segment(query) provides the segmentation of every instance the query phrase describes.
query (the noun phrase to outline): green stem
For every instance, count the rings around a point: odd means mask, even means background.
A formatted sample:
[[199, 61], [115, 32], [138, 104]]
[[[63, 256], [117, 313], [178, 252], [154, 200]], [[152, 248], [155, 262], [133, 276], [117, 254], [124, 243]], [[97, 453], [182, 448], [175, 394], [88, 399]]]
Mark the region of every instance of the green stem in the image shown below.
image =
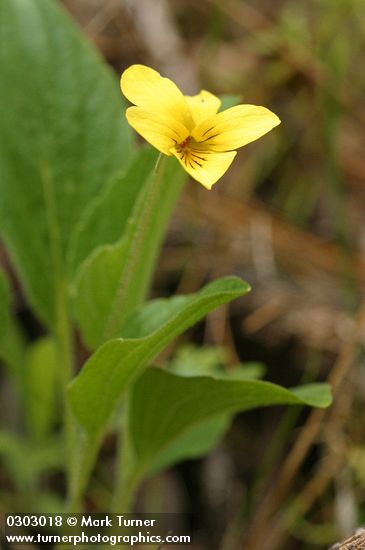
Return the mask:
[[115, 492], [113, 496], [112, 509], [113, 513], [128, 513], [132, 511], [134, 497], [143, 473], [139, 470], [133, 468], [134, 459], [132, 447], [130, 440], [129, 423], [129, 406], [130, 396], [128, 393], [124, 402], [124, 407], [120, 429], [118, 444], [118, 454], [116, 463], [117, 473], [117, 480]]
[[72, 477], [69, 486], [68, 502], [66, 508], [68, 513], [75, 513], [80, 512], [81, 507], [80, 503], [88, 483], [96, 457], [100, 442], [100, 440], [94, 440], [90, 439], [84, 434], [78, 434], [74, 427], [73, 436], [73, 455], [74, 459], [72, 463]]
[[141, 211], [140, 215], [136, 215], [136, 220], [138, 220], [138, 225], [129, 246], [128, 260], [122, 275], [119, 286], [104, 333], [103, 341], [106, 341], [114, 336], [121, 321], [121, 313], [123, 306], [127, 300], [131, 282], [135, 271], [135, 266], [140, 259], [143, 245], [150, 227], [150, 223], [153, 213], [158, 206], [160, 198], [160, 187], [162, 182], [164, 159], [164, 155], [160, 154], [156, 162], [154, 170], [148, 187], [140, 200], [139, 207]]
[[[112, 508], [114, 512], [128, 512], [133, 504], [133, 500], [141, 478], [143, 474], [139, 471], [133, 470], [133, 456], [132, 447], [129, 438], [129, 396], [127, 392], [125, 400], [122, 421], [118, 441], [118, 454], [116, 463], [117, 471], [117, 480], [115, 492], [113, 497]], [[149, 223], [153, 212], [158, 206], [158, 202], [160, 195], [160, 188], [163, 172], [162, 167], [163, 163], [162, 159], [163, 155], [161, 153], [157, 160], [150, 185], [144, 197], [142, 206], [143, 210], [139, 219], [139, 224], [137, 233], [133, 243], [133, 251], [130, 257], [131, 259], [126, 270], [126, 275], [123, 279], [123, 284], [119, 290], [116, 301], [118, 308], [122, 305], [129, 287], [130, 277], [133, 273], [134, 267], [139, 258], [141, 246], [142, 246], [149, 227]], [[108, 327], [108, 333], [111, 334], [113, 329], [113, 316]]]

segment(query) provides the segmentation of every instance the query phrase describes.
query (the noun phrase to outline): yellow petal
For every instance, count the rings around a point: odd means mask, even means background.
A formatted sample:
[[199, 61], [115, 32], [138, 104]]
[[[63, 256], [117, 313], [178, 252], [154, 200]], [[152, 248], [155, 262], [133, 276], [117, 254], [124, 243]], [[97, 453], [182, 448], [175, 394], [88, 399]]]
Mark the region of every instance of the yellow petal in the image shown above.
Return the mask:
[[144, 65], [133, 65], [124, 71], [121, 77], [121, 90], [130, 102], [149, 112], [170, 117], [191, 129], [194, 125], [185, 97], [176, 85], [172, 81], [167, 78], [161, 77], [158, 72]]
[[197, 150], [192, 150], [185, 154], [174, 148], [170, 150], [178, 159], [180, 163], [189, 174], [194, 179], [210, 190], [215, 183], [221, 178], [228, 169], [232, 162], [237, 152], [215, 153]]
[[193, 130], [192, 135], [195, 140], [212, 150], [217, 151], [227, 151], [239, 148], [259, 138], [268, 132], [280, 123], [280, 119], [271, 111], [263, 107], [252, 105], [239, 105], [228, 109], [209, 118], [201, 123]]
[[197, 125], [201, 122], [217, 113], [219, 109], [221, 104], [221, 100], [217, 97], [209, 92], [201, 89], [201, 92], [194, 96], [185, 96], [187, 102], [189, 107], [195, 124]]
[[138, 107], [129, 107], [126, 112], [126, 116], [129, 123], [139, 134], [156, 148], [163, 153], [172, 156], [170, 151], [176, 144], [181, 143], [188, 137], [189, 133], [187, 129], [179, 122], [165, 115], [159, 114], [152, 114]]

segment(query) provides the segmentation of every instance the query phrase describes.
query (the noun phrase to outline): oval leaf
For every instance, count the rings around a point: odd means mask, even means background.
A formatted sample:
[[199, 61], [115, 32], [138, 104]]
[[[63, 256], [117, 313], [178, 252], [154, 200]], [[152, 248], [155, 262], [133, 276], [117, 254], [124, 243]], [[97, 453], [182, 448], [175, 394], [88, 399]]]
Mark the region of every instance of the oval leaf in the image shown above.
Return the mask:
[[123, 103], [117, 83], [109, 69], [59, 4], [52, 0], [0, 0], [0, 79], [3, 84], [0, 88], [0, 197], [0, 226], [28, 297], [38, 315], [50, 326], [55, 326], [56, 288], [60, 279], [64, 277], [66, 252], [72, 231], [91, 198], [97, 195], [114, 173], [124, 167], [131, 156], [131, 132], [123, 114]]

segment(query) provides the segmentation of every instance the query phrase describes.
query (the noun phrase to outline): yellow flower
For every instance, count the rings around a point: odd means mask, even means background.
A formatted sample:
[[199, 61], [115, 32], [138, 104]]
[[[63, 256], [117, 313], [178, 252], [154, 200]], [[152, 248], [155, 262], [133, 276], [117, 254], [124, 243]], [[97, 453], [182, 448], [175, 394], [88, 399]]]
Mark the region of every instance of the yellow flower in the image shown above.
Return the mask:
[[235, 150], [261, 137], [280, 123], [280, 119], [273, 113], [264, 107], [252, 105], [238, 105], [218, 113], [221, 103], [219, 98], [204, 90], [194, 96], [184, 96], [177, 86], [167, 78], [161, 77], [159, 73], [149, 67], [141, 65], [132, 65], [121, 75], [121, 90], [128, 100], [135, 105], [127, 109], [126, 116], [129, 123], [140, 135], [165, 155], [174, 155], [189, 174], [209, 190], [228, 169], [236, 154]]

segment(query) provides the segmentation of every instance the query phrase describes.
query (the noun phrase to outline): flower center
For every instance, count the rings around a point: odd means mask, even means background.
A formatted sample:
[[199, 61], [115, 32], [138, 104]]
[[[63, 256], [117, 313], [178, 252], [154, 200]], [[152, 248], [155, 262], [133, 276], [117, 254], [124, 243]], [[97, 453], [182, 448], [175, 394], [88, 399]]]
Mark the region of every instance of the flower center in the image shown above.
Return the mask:
[[192, 136], [188, 136], [184, 141], [176, 145], [175, 149], [181, 161], [184, 163], [186, 167], [195, 168], [195, 169], [201, 167], [203, 163], [206, 159], [206, 151], [201, 151], [198, 145]]
[[189, 144], [190, 140], [190, 136], [189, 136], [181, 143], [176, 145], [176, 149], [178, 153], [182, 152], [187, 153], [190, 149]]

